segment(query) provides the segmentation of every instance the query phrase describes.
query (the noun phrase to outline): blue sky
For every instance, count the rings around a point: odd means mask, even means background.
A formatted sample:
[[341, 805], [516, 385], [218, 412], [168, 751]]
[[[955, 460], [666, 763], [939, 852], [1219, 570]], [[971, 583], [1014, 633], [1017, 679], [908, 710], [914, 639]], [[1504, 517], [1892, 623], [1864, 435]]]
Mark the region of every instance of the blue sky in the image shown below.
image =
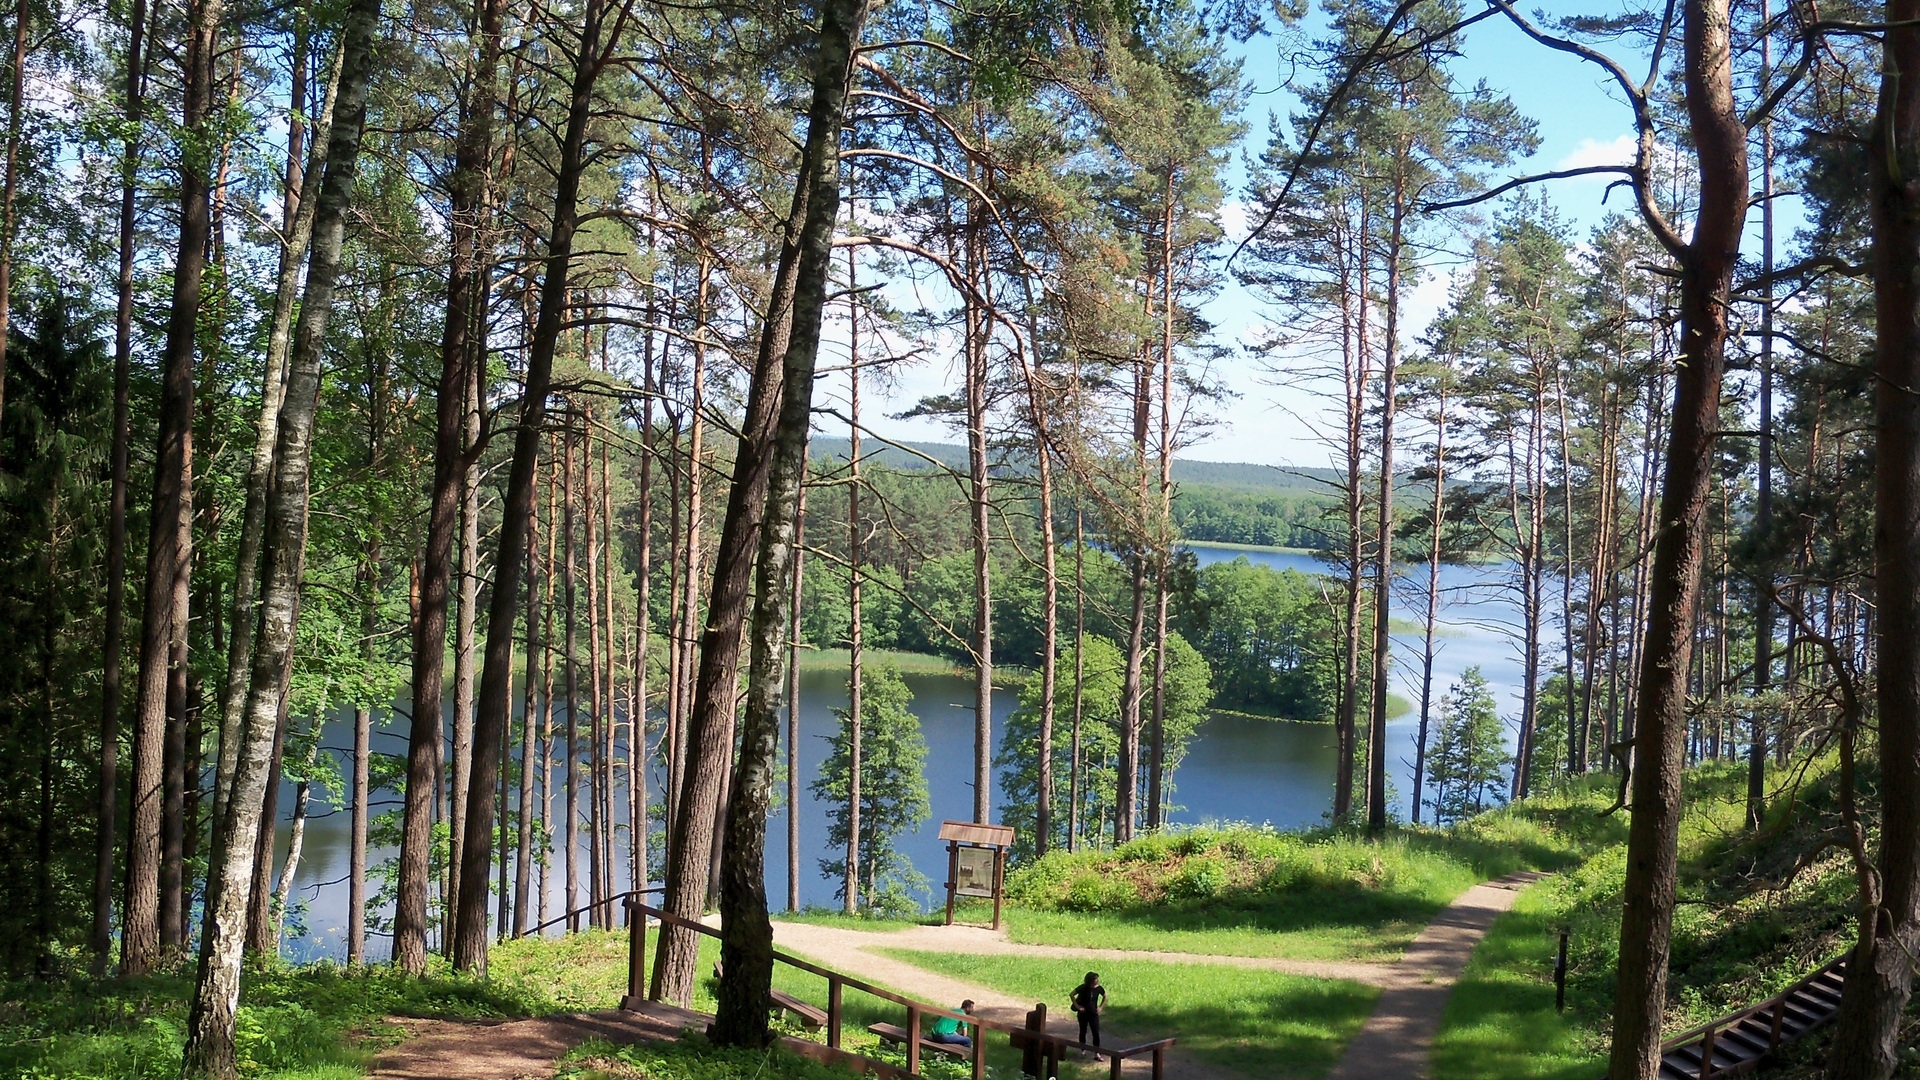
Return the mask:
[[[1539, 149], [1502, 174], [1510, 175], [1625, 161], [1632, 151], [1632, 117], [1624, 101], [1600, 68], [1536, 44], [1501, 17], [1471, 26], [1454, 69], [1463, 84], [1481, 79], [1512, 98], [1538, 125]], [[1215, 410], [1220, 422], [1206, 440], [1184, 451], [1187, 458], [1300, 466], [1329, 464], [1330, 450], [1314, 435], [1315, 426], [1338, 410], [1337, 387], [1279, 383], [1269, 372], [1274, 362], [1254, 357], [1244, 346], [1256, 337], [1261, 318], [1258, 301], [1231, 285], [1205, 308], [1216, 327], [1215, 340], [1233, 350], [1215, 369], [1219, 380], [1238, 395]], [[1295, 112], [1299, 103], [1284, 82], [1283, 44], [1262, 36], [1237, 48], [1249, 89], [1243, 115], [1249, 135], [1243, 153], [1257, 153], [1268, 129], [1268, 114]], [[933, 422], [880, 420], [875, 413], [901, 411], [920, 397], [958, 385], [959, 372], [951, 359], [935, 355], [896, 373], [894, 387], [866, 414], [879, 432], [892, 438], [952, 441], [953, 432]], [[1602, 205], [1609, 177], [1600, 175], [1541, 184], [1559, 215], [1582, 237], [1610, 211], [1631, 211], [1626, 192], [1618, 191]], [[1446, 266], [1432, 267], [1410, 293], [1406, 341], [1416, 336], [1446, 298]], [[1245, 216], [1237, 203], [1229, 205], [1222, 219], [1234, 241], [1245, 235]], [[1636, 77], [1644, 75], [1644, 58], [1615, 53]], [[1793, 210], [1782, 206], [1781, 240], [1791, 235]], [[1237, 197], [1242, 170], [1237, 159], [1233, 172]], [[1758, 214], [1749, 223], [1757, 234]]]

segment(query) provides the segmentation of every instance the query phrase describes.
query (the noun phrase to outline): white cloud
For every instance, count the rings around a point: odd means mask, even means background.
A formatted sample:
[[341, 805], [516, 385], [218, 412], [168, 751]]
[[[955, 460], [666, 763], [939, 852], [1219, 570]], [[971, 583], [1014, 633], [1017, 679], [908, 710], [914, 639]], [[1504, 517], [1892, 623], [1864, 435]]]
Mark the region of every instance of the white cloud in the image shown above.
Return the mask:
[[1597, 166], [1629, 164], [1634, 160], [1637, 148], [1637, 140], [1632, 134], [1621, 134], [1613, 139], [1603, 142], [1590, 138], [1583, 139], [1576, 148], [1554, 165], [1555, 171]]

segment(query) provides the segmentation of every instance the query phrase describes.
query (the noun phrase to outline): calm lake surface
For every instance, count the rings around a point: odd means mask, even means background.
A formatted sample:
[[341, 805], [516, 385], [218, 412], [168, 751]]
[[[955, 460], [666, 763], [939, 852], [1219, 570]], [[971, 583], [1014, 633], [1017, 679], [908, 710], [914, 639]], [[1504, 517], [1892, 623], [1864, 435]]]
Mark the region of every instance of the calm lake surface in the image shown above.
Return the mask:
[[[1336, 757], [1332, 725], [1217, 716], [1203, 725], [1173, 780], [1176, 823], [1243, 821], [1292, 828], [1320, 823], [1329, 808]], [[1468, 666], [1480, 666], [1509, 717], [1520, 708], [1520, 621], [1506, 565], [1443, 566], [1440, 592], [1443, 635], [1437, 641], [1434, 702]], [[945, 876], [945, 851], [936, 834], [941, 820], [972, 816], [972, 683], [969, 676], [905, 675], [928, 747], [927, 775], [931, 812], [927, 825], [900, 845], [933, 887], [924, 899], [930, 907]], [[331, 795], [315, 791], [295, 884], [295, 902], [306, 904], [298, 933], [287, 933], [285, 953], [296, 961], [344, 956], [349, 820], [345, 809], [334, 810]], [[847, 707], [845, 673], [812, 670], [801, 677], [801, 900], [805, 906], [836, 906], [835, 883], [824, 878], [817, 863], [827, 856], [825, 807], [806, 790], [828, 753], [828, 739], [837, 724], [832, 710]], [[1393, 635], [1394, 689], [1417, 709], [1388, 723], [1390, 783], [1404, 817], [1411, 791], [1422, 641], [1418, 632]], [[770, 820], [766, 878], [772, 904], [783, 907], [787, 893], [787, 808], [781, 807]], [[1313, 556], [1192, 546], [1202, 565], [1244, 557], [1252, 562], [1311, 574], [1326, 568]], [[1425, 613], [1426, 567], [1405, 568], [1392, 613], [1410, 627]], [[375, 752], [403, 754], [406, 725], [396, 722], [375, 729]], [[1002, 688], [993, 697], [996, 734], [1016, 704], [1014, 692]], [[565, 910], [556, 859], [547, 907], [551, 916]], [[398, 805], [394, 792], [374, 792], [375, 815]], [[383, 937], [368, 941], [369, 957], [384, 958], [389, 946]], [[282, 818], [290, 815], [293, 798], [290, 783], [279, 801]], [[283, 819], [276, 866], [286, 853], [288, 825]], [[370, 851], [370, 866], [394, 855], [393, 850]], [[1549, 610], [1555, 609], [1558, 584], [1549, 584]], [[1544, 646], [1551, 649], [1559, 629], [1550, 626]], [[338, 755], [341, 738], [335, 734], [327, 748]], [[1004, 793], [994, 792], [994, 806], [1004, 803]], [[657, 796], [661, 777], [649, 781]]]

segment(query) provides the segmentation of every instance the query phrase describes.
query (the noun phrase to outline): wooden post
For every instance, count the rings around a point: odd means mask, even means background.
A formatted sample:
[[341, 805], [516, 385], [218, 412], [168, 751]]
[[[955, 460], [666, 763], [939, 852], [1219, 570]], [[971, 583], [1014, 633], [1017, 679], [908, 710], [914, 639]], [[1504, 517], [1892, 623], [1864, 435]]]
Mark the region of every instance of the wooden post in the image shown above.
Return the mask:
[[995, 865], [993, 889], [994, 901], [993, 928], [996, 932], [1000, 929], [1004, 872], [1005, 848], [995, 847]]
[[[1035, 1009], [1028, 1011], [1025, 1017], [1025, 1030], [1034, 1034], [1026, 1036], [1020, 1040], [1022, 1052], [1022, 1073], [1038, 1078], [1044, 1076], [1043, 1049], [1051, 1049], [1043, 1046], [1046, 1023], [1046, 1007], [1044, 1003], [1037, 1003]], [[1050, 1061], [1050, 1053], [1044, 1056]]]
[[1558, 944], [1558, 951], [1555, 969], [1556, 1005], [1556, 1012], [1564, 1012], [1565, 988], [1567, 969], [1569, 931], [1563, 928], [1559, 933]]
[[954, 920], [955, 900], [955, 891], [957, 887], [958, 869], [958, 843], [954, 841], [949, 841], [949, 870], [948, 879], [946, 883], [947, 893], [945, 924], [951, 926]]
[[828, 980], [828, 1019], [827, 1046], [839, 1049], [841, 1042], [842, 985], [838, 978], [830, 976]]
[[909, 1004], [907, 1008], [907, 1070], [910, 1074], [919, 1075], [920, 1066], [921, 1010], [917, 1004]]
[[1152, 1052], [1152, 1080], [1163, 1080], [1165, 1046], [1155, 1046]]
[[976, 1021], [973, 1025], [973, 1041], [972, 1074], [973, 1080], [985, 1080], [986, 1076], [984, 1027]]
[[1780, 1047], [1782, 1039], [1785, 1004], [1785, 997], [1776, 999], [1772, 1011], [1770, 1030], [1770, 1050], [1776, 1050]]
[[638, 897], [629, 897], [625, 904], [629, 920], [630, 944], [628, 1001], [638, 1002], [646, 996], [645, 946], [646, 917], [637, 911], [637, 906], [640, 902]]
[[1713, 1074], [1713, 1062], [1712, 1058], [1715, 1044], [1715, 1028], [1710, 1024], [1704, 1031], [1701, 1042], [1701, 1065], [1699, 1074], [1700, 1080], [1707, 1080]]
[[1110, 1058], [1110, 1070], [1111, 1080], [1121, 1080], [1123, 1058], [1117, 1053], [1113, 1053]]

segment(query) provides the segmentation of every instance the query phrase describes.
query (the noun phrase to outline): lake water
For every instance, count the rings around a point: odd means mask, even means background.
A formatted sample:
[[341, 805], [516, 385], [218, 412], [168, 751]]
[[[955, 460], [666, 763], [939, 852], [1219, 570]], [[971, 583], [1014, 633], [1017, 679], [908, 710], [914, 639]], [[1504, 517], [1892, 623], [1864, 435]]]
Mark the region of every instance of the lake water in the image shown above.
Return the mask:
[[[1174, 779], [1175, 822], [1242, 821], [1292, 828], [1319, 823], [1330, 807], [1336, 756], [1333, 726], [1217, 716], [1202, 726]], [[1479, 665], [1508, 715], [1517, 714], [1520, 702], [1519, 619], [1505, 566], [1444, 566], [1441, 576], [1441, 621], [1435, 679], [1435, 701], [1468, 666]], [[927, 773], [931, 813], [925, 827], [899, 844], [937, 891], [945, 876], [945, 849], [936, 836], [940, 821], [972, 816], [972, 679], [953, 675], [906, 675], [929, 751]], [[349, 816], [316, 792], [296, 879], [296, 898], [305, 903], [304, 934], [286, 940], [286, 954], [298, 961], [344, 955]], [[835, 885], [817, 869], [826, 852], [826, 807], [805, 789], [828, 753], [828, 739], [837, 724], [832, 710], [847, 707], [844, 672], [810, 670], [801, 677], [801, 899], [806, 906], [835, 906]], [[1404, 817], [1411, 788], [1417, 714], [1409, 713], [1388, 723], [1390, 782]], [[1308, 573], [1324, 572], [1326, 566], [1311, 556], [1193, 546], [1202, 565], [1235, 558]], [[772, 904], [783, 907], [787, 892], [786, 810], [782, 807], [770, 820], [766, 878]], [[1421, 642], [1419, 633], [1394, 634], [1394, 690], [1417, 704]], [[1414, 566], [1404, 576], [1392, 610], [1395, 617], [1415, 622], [1424, 614], [1425, 566]], [[405, 753], [404, 723], [375, 729], [375, 752]], [[1012, 691], [1002, 689], [993, 696], [996, 734], [1016, 704]], [[549, 913], [562, 911], [558, 866], [554, 867]], [[393, 792], [375, 792], [375, 815], [398, 804]], [[385, 958], [389, 945], [378, 937], [367, 944], [370, 958]], [[283, 817], [291, 812], [291, 785], [279, 802]], [[392, 850], [370, 851], [370, 865], [392, 856]], [[282, 821], [278, 859], [285, 857], [287, 825]], [[326, 740], [337, 754], [340, 738]], [[1005, 794], [995, 791], [996, 808]]]

